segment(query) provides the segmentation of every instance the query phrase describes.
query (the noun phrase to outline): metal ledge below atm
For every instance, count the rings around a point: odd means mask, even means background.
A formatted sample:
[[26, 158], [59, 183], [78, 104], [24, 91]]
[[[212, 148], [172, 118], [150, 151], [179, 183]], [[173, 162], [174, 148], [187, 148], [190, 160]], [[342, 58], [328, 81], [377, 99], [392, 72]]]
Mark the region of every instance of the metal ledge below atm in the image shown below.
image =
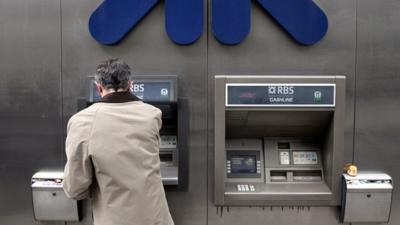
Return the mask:
[[300, 183], [287, 185], [277, 184], [253, 183], [249, 183], [245, 184], [254, 186], [255, 191], [238, 191], [238, 186], [244, 183], [228, 183], [226, 186], [226, 192], [224, 193], [225, 201], [225, 205], [235, 206], [244, 205], [263, 205], [261, 206], [270, 205], [304, 205], [305, 201], [309, 205], [314, 205], [313, 202], [319, 205], [324, 202], [329, 206], [333, 195], [329, 188], [323, 183], [317, 183], [313, 184], [307, 183]]
[[164, 185], [169, 185], [173, 186], [174, 185], [178, 185], [178, 167], [172, 166], [161, 166], [161, 176], [163, 184]]

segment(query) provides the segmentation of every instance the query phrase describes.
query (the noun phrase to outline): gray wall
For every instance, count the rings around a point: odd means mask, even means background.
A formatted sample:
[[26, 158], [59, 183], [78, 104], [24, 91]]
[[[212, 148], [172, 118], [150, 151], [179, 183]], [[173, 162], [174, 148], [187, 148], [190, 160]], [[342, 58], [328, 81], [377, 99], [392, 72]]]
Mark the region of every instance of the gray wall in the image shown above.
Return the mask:
[[[356, 69], [357, 75], [356, 90], [356, 116], [355, 157], [355, 161], [361, 168], [380, 169], [389, 173], [397, 183], [400, 181], [400, 153], [398, 145], [400, 141], [398, 130], [400, 126], [400, 103], [399, 99], [400, 93], [400, 6], [400, 1], [394, 0], [375, 1], [373, 0], [364, 0], [358, 2], [358, 17], [357, 60]], [[400, 224], [400, 193], [397, 186], [395, 192], [390, 224]]]
[[60, 63], [60, 17], [59, 2], [48, 0], [33, 1], [29, 0], [0, 0], [0, 7], [0, 156], [0, 224], [4, 225], [25, 224], [34, 224], [32, 213], [30, 185], [30, 176], [40, 168], [56, 168], [62, 164], [62, 145], [61, 103], [62, 99], [60, 85], [61, 68]]
[[[337, 209], [320, 207], [299, 209], [283, 208], [231, 208], [217, 215], [217, 209], [212, 203], [212, 145], [213, 75], [218, 74], [347, 74], [346, 130], [345, 159], [350, 162], [354, 159], [361, 169], [378, 169], [388, 172], [399, 181], [400, 163], [395, 160], [400, 158], [400, 153], [397, 149], [397, 129], [400, 125], [399, 113], [400, 105], [396, 98], [400, 93], [400, 52], [400, 0], [335, 0], [317, 0], [328, 15], [330, 27], [327, 36], [317, 45], [310, 47], [298, 46], [254, 3], [253, 8], [251, 33], [242, 44], [232, 47], [220, 45], [213, 37], [205, 17], [205, 32], [199, 41], [190, 46], [177, 46], [169, 40], [164, 30], [164, 5], [160, 4], [117, 46], [103, 46], [96, 43], [89, 35], [87, 25], [89, 15], [101, 1], [97, 0], [0, 0], [0, 209], [0, 225], [38, 224], [33, 219], [29, 184], [31, 175], [39, 169], [63, 168], [65, 161], [64, 151], [65, 125], [69, 117], [77, 111], [76, 99], [86, 95], [85, 77], [93, 73], [95, 65], [100, 61], [110, 57], [121, 57], [133, 66], [135, 72], [142, 74], [179, 74], [179, 95], [190, 100], [190, 176], [189, 191], [185, 193], [175, 192], [167, 193], [173, 216], [177, 224], [193, 225], [288, 224], [304, 225], [317, 224], [338, 225]], [[391, 224], [400, 224], [400, 195], [395, 192]], [[84, 222], [78, 224], [91, 224], [89, 215]], [[59, 225], [65, 223], [45, 223]]]

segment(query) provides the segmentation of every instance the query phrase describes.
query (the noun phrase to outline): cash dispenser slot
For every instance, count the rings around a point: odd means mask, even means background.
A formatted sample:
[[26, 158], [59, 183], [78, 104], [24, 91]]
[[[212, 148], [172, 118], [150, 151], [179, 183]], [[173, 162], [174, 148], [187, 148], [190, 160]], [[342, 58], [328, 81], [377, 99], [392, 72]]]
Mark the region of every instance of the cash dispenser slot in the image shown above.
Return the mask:
[[160, 158], [161, 162], [171, 162], [172, 164], [173, 160], [173, 151], [160, 150]]
[[309, 171], [293, 171], [293, 181], [296, 182], [313, 182], [322, 181], [322, 171], [320, 170], [313, 170]]
[[318, 170], [310, 170], [312, 171], [305, 170], [289, 171], [275, 170], [271, 170], [270, 173], [270, 182], [313, 182], [322, 181], [322, 171]]
[[288, 176], [287, 171], [270, 171], [270, 182], [287, 182], [288, 180]]

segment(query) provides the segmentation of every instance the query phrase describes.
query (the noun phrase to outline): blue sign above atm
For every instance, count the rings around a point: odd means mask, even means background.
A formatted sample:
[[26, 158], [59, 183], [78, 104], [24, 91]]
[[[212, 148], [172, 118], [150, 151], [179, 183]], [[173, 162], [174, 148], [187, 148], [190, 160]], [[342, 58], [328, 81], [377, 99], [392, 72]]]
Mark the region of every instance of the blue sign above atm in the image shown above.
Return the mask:
[[229, 107], [335, 107], [335, 84], [239, 84], [233, 83], [231, 84], [226, 84], [226, 106]]
[[[259, 4], [275, 21], [284, 30], [298, 43], [304, 45], [313, 45], [322, 39], [326, 34], [328, 27], [328, 19], [324, 12], [311, 0], [256, 0]], [[102, 44], [109, 45], [115, 44], [122, 40], [138, 23], [141, 19], [145, 17], [160, 0], [105, 0], [91, 15], [89, 21], [89, 30], [93, 38]], [[211, 15], [212, 31], [216, 39], [223, 44], [230, 45], [238, 44], [246, 38], [250, 30], [251, 24], [251, 0], [211, 0]], [[203, 30], [204, 12], [205, 4], [204, 0], [165, 0], [165, 28], [168, 35], [173, 42], [182, 45], [188, 45], [193, 43], [202, 36]]]
[[[155, 81], [143, 80], [135, 80], [135, 83], [131, 86], [130, 90], [132, 94], [133, 94], [140, 99], [147, 102], [161, 102], [174, 101], [174, 96], [172, 83], [168, 81], [162, 80]], [[96, 86], [94, 82], [92, 82], [91, 93], [90, 95], [92, 96], [90, 100], [92, 102], [97, 102], [101, 100], [101, 97], [97, 91]]]

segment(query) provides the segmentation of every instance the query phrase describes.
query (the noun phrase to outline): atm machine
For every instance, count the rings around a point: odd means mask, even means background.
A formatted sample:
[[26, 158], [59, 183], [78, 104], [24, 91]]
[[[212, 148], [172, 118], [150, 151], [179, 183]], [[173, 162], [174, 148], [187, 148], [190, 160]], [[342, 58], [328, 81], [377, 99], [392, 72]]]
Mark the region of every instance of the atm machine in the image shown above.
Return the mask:
[[344, 132], [345, 76], [232, 76], [220, 75], [215, 77], [214, 160], [214, 203], [218, 206], [334, 206], [340, 205], [341, 197], [341, 182], [344, 148]]
[[[162, 112], [162, 127], [160, 131], [160, 136], [161, 140], [160, 147], [161, 172], [162, 180], [166, 190], [176, 190], [183, 191], [187, 189], [188, 180], [188, 149], [187, 145], [188, 135], [188, 116], [185, 112], [187, 109], [187, 103], [186, 99], [178, 98], [178, 81], [177, 76], [171, 75], [136, 75], [131, 78], [134, 82], [130, 90], [133, 94], [147, 103], [159, 108]], [[87, 98], [84, 104], [78, 102], [78, 108], [81, 109], [87, 107], [96, 102], [101, 98], [97, 92], [93, 77], [89, 77], [89, 90]]]

